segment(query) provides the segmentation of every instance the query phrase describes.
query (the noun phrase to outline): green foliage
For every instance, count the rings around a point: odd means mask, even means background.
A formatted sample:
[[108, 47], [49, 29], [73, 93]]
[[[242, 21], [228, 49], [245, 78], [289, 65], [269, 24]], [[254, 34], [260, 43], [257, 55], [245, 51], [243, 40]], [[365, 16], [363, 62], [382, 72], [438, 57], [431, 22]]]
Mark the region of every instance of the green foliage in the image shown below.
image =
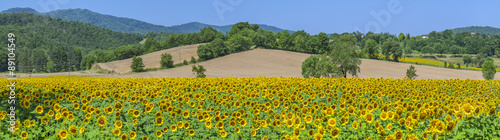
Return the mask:
[[492, 80], [494, 77], [496, 73], [496, 65], [495, 67], [493, 58], [489, 57], [485, 60], [485, 61], [483, 65], [482, 70], [483, 76], [485, 80]]
[[207, 76], [203, 73], [207, 71], [206, 70], [202, 65], [195, 66], [197, 65], [193, 65], [192, 67], [192, 71], [194, 75], [196, 75], [197, 78], [204, 78]]
[[347, 77], [347, 73], [350, 73], [353, 77], [357, 77], [357, 73], [359, 73], [360, 69], [359, 65], [361, 64], [361, 60], [359, 60], [356, 56], [355, 47], [351, 39], [347, 39], [349, 35], [341, 35], [341, 38], [345, 38], [341, 41], [336, 43], [332, 51], [328, 54], [331, 59], [333, 64], [338, 67], [338, 71], [345, 77], [343, 78]]
[[311, 78], [328, 77], [340, 77], [344, 76], [338, 71], [338, 67], [333, 64], [331, 58], [329, 58], [326, 54], [322, 54], [320, 55], [312, 55], [305, 60], [302, 64], [302, 72], [301, 72], [304, 78], [308, 78], [313, 77]]
[[188, 65], [188, 61], [186, 60], [184, 60], [182, 64], [184, 65]]
[[500, 33], [500, 29], [488, 26], [483, 26], [485, 27], [479, 26], [468, 26], [470, 27], [465, 27], [452, 29], [452, 30], [454, 33], [471, 32], [486, 34], [495, 35], [499, 35]]
[[408, 78], [412, 80], [416, 78], [417, 77], [419, 76], [416, 74], [416, 72], [415, 67], [412, 65], [411, 64], [408, 70], [407, 68], [406, 77], [407, 78]]
[[174, 67], [174, 63], [172, 59], [172, 55], [170, 54], [164, 53], [166, 54], [162, 54], [161, 57], [161, 62], [160, 60], [161, 67], [169, 68], [173, 68]]
[[48, 61], [46, 65], [46, 68], [48, 72], [56, 72], [55, 69], [55, 65], [53, 61]]
[[[402, 54], [402, 48], [399, 42], [394, 41], [390, 40], [392, 41], [386, 41], [382, 46], [382, 51], [385, 56], [393, 56], [393, 61], [395, 61], [397, 62], [400, 56], [401, 58]], [[387, 57], [386, 59], [388, 59]]]
[[128, 18], [124, 18], [107, 15], [102, 14], [98, 13], [85, 9], [66, 9], [64, 10], [58, 10], [45, 13], [42, 15], [47, 15], [54, 18], [59, 18], [64, 20], [77, 21], [85, 23], [89, 23], [97, 26], [104, 27], [111, 30], [116, 31], [130, 33], [140, 33], [144, 34], [150, 32], [178, 33], [182, 32], [174, 28], [157, 25], [152, 24], [137, 20]]
[[450, 49], [450, 51], [453, 55], [454, 53], [454, 56], [458, 56], [456, 55], [459, 54], [462, 52], [462, 48], [461, 47], [457, 45], [453, 45]]
[[252, 44], [251, 38], [243, 36], [238, 34], [231, 36], [225, 44], [227, 45], [225, 46], [229, 48], [229, 53], [234, 53], [249, 50]]
[[468, 55], [464, 55], [462, 59], [463, 59], [464, 65], [465, 63], [467, 68], [468, 66], [468, 64], [472, 63], [472, 57], [471, 56], [467, 54]]
[[197, 63], [197, 61], [192, 55], [190, 62], [190, 63], [195, 64], [193, 63]]
[[408, 47], [404, 47], [403, 50], [404, 54], [407, 55], [411, 55], [413, 53], [413, 49], [412, 51], [411, 48], [407, 46]]
[[374, 58], [377, 50], [379, 46], [378, 45], [375, 40], [371, 39], [369, 39], [365, 42], [365, 46], [366, 52], [371, 56], [369, 57]]
[[144, 71], [144, 69], [145, 65], [144, 65], [141, 57], [139, 57], [133, 56], [132, 61], [131, 68], [133, 72], [140, 72]]
[[455, 68], [453, 63], [449, 63], [448, 66], [448, 68], [454, 69]]

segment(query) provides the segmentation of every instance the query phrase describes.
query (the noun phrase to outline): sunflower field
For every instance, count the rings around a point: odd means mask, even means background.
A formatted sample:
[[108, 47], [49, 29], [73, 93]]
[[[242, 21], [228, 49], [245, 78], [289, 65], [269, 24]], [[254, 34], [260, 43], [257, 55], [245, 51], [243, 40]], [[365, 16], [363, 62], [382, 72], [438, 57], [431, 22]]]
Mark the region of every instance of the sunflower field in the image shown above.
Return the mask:
[[[279, 78], [275, 77], [235, 78], [146, 78], [138, 79], [130, 78], [46, 77], [44, 78], [20, 78], [16, 80], [16, 101], [15, 132], [8, 131], [9, 126], [7, 112], [10, 105], [8, 101], [10, 89], [6, 86], [1, 87], [2, 100], [0, 102], [0, 139], [33, 139], [37, 140], [54, 139], [176, 139], [344, 139], [500, 139], [500, 96], [500, 80], [420, 80], [369, 78], [364, 79], [352, 78]], [[8, 85], [10, 81], [6, 79], [0, 81], [4, 85]]]

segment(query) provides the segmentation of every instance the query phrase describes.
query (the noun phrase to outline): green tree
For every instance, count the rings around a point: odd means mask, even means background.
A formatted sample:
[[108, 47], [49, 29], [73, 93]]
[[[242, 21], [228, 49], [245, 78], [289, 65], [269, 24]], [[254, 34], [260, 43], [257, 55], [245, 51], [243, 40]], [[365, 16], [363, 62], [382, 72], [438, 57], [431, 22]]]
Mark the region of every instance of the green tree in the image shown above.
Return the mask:
[[52, 61], [48, 61], [46, 65], [46, 68], [47, 72], [50, 72], [48, 73], [52, 72], [56, 72], [55, 69], [56, 71], [55, 67], [55, 63]]
[[226, 45], [229, 49], [230, 53], [232, 53], [244, 51], [249, 50], [252, 45], [252, 42], [250, 38], [237, 34], [232, 36], [231, 36], [229, 40], [227, 41]]
[[407, 68], [406, 77], [407, 78], [408, 78], [412, 80], [416, 78], [417, 77], [419, 76], [416, 74], [416, 72], [415, 67], [412, 65], [411, 64], [408, 70]]
[[162, 54], [161, 57], [161, 62], [160, 60], [161, 67], [172, 68], [174, 67], [174, 63], [172, 59], [172, 55], [170, 54], [164, 53], [166, 54]]
[[399, 42], [401, 42], [405, 40], [405, 35], [402, 33], [400, 33], [398, 37]]
[[197, 63], [196, 59], [192, 56], [190, 62], [190, 63], [195, 64], [193, 63]]
[[403, 51], [406, 57], [407, 54], [408, 56], [412, 54], [413, 52], [411, 48], [407, 46], [403, 48]]
[[494, 77], [496, 73], [496, 65], [495, 67], [493, 58], [489, 57], [487, 57], [483, 65], [482, 70], [483, 76], [485, 80], [492, 80]]
[[456, 56], [461, 53], [462, 49], [461, 47], [457, 45], [453, 45], [450, 49], [450, 51], [453, 55], [454, 53], [454, 56]]
[[462, 59], [463, 59], [463, 61], [467, 68], [468, 66], [468, 64], [472, 63], [472, 57], [470, 55], [466, 54], [467, 55], [464, 55]]
[[196, 75], [197, 78], [204, 78], [207, 76], [203, 73], [206, 72], [206, 70], [202, 65], [198, 65], [198, 67], [195, 65], [192, 66], [192, 71], [194, 75]]
[[365, 48], [367, 53], [369, 54], [370, 58], [374, 58], [375, 56], [376, 50], [377, 52], [378, 45], [375, 40], [371, 39], [368, 39], [365, 43]]
[[146, 66], [143, 63], [142, 58], [140, 57], [133, 56], [131, 67], [132, 71], [137, 72], [141, 72], [145, 69], [142, 69]]
[[403, 55], [403, 51], [401, 45], [398, 44], [397, 46], [392, 48], [393, 50], [391, 51], [393, 56], [393, 61], [398, 62], [400, 61], [398, 59]]
[[188, 64], [187, 60], [184, 60], [183, 63], [183, 65], [188, 65]]
[[301, 73], [305, 79], [311, 77], [315, 78], [324, 77], [342, 77], [343, 75], [337, 69], [338, 67], [333, 64], [331, 58], [330, 58], [325, 54], [322, 54], [318, 55], [312, 55], [305, 60], [302, 64], [302, 71]]
[[482, 53], [478, 54], [477, 54], [475, 59], [473, 60], [475, 64], [476, 64], [480, 67], [482, 67], [483, 63], [484, 63], [486, 58], [487, 58], [487, 55]]
[[334, 65], [338, 67], [338, 71], [346, 78], [347, 77], [347, 73], [350, 73], [353, 77], [357, 77], [357, 75], [360, 71], [360, 69], [359, 65], [361, 64], [361, 60], [359, 60], [356, 56], [355, 48], [353, 44], [349, 43], [342, 43], [340, 44], [335, 46], [329, 56], [332, 60]]
[[440, 54], [441, 57], [445, 51], [446, 51], [444, 46], [440, 43], [435, 43], [434, 46], [435, 51]]
[[428, 45], [429, 46], [426, 46], [421, 49], [421, 53], [424, 54], [428, 53], [428, 54], [432, 55], [433, 51], [434, 53], [434, 48]]

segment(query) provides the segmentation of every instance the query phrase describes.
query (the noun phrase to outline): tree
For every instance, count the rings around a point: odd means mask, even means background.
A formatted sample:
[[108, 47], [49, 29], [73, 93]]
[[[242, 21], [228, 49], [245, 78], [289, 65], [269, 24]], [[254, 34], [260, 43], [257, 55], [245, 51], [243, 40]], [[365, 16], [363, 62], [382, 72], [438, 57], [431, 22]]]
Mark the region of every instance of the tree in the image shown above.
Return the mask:
[[441, 57], [444, 52], [445, 52], [445, 48], [442, 44], [438, 43], [435, 43], [434, 46], [435, 49], [434, 50], [438, 53], [439, 53]]
[[398, 44], [396, 47], [393, 47], [391, 52], [392, 52], [393, 57], [393, 61], [398, 62], [400, 61], [398, 59], [403, 55], [403, 51], [401, 45]]
[[304, 78], [308, 78], [311, 77], [315, 78], [324, 77], [339, 77], [343, 76], [337, 69], [338, 67], [333, 64], [331, 58], [329, 58], [326, 54], [323, 54], [319, 55], [312, 55], [305, 60], [302, 64], [302, 74]]
[[235, 35], [231, 36], [226, 43], [226, 45], [229, 49], [230, 53], [232, 53], [244, 51], [249, 50], [252, 44], [251, 38], [243, 36], [238, 34]]
[[454, 56], [456, 56], [461, 53], [462, 49], [461, 47], [457, 45], [453, 45], [450, 49], [450, 51], [453, 55], [454, 53]]
[[472, 57], [471, 56], [467, 54], [468, 55], [464, 55], [463, 58], [464, 63], [466, 66], [467, 68], [468, 66], [468, 64], [472, 63]]
[[192, 67], [192, 71], [194, 75], [196, 75], [197, 78], [204, 78], [207, 76], [203, 73], [207, 71], [206, 70], [202, 65], [198, 65], [198, 67], [194, 65]]
[[417, 77], [419, 76], [416, 74], [416, 72], [415, 67], [412, 65], [411, 64], [409, 70], [408, 68], [406, 74], [406, 78], [408, 78], [412, 80], [416, 78]]
[[353, 77], [357, 77], [357, 73], [361, 71], [359, 65], [361, 64], [361, 60], [359, 60], [356, 56], [354, 45], [349, 43], [342, 43], [340, 44], [335, 46], [329, 56], [332, 60], [334, 65], [338, 67], [338, 71], [346, 78], [347, 77], [347, 73], [350, 73]]
[[192, 56], [190, 62], [191, 63], [197, 63], [196, 59]]
[[140, 57], [133, 56], [131, 67], [132, 71], [137, 72], [141, 72], [145, 69], [142, 69], [146, 66], [143, 63], [142, 58]]
[[411, 55], [413, 52], [411, 48], [407, 46], [403, 48], [403, 51], [406, 57], [406, 55]]
[[496, 73], [496, 65], [495, 67], [493, 58], [489, 57], [488, 57], [485, 61], [482, 68], [483, 78], [484, 76], [485, 80], [492, 80], [494, 77]]
[[426, 46], [421, 49], [421, 53], [426, 54], [427, 53], [431, 55], [432, 55], [433, 51], [434, 53], [434, 48], [428, 45]]
[[365, 43], [365, 48], [367, 53], [369, 54], [370, 58], [373, 58], [374, 57], [377, 50], [378, 46], [375, 40], [371, 39], [368, 39]]
[[49, 72], [55, 72], [55, 63], [52, 61], [48, 61], [46, 65], [46, 68], [47, 72], [51, 73]]
[[390, 41], [386, 41], [382, 46], [382, 51], [388, 61], [390, 57], [392, 54], [394, 58], [392, 59], [395, 61], [397, 61], [397, 57], [401, 57], [402, 55], [402, 49], [400, 43], [392, 40]]
[[183, 63], [183, 65], [188, 65], [188, 64], [187, 60], [184, 60]]
[[161, 62], [160, 60], [161, 67], [172, 68], [174, 67], [174, 63], [172, 59], [172, 55], [170, 54], [164, 53], [166, 54], [162, 54], [161, 57]]
[[473, 60], [475, 64], [476, 64], [480, 67], [482, 67], [483, 63], [484, 63], [486, 58], [487, 58], [487, 55], [485, 54], [479, 53], [481, 54], [477, 54], [475, 59]]
[[400, 33], [398, 37], [399, 42], [401, 42], [405, 40], [405, 35], [402, 33]]

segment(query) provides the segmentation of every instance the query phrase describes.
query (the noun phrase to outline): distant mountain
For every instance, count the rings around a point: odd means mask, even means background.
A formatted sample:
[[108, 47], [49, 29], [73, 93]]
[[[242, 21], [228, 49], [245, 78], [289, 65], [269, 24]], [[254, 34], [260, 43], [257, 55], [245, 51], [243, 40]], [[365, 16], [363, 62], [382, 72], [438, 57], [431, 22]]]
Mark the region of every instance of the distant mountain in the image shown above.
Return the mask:
[[453, 33], [470, 32], [485, 34], [494, 35], [499, 35], [500, 33], [500, 28], [498, 28], [487, 26], [471, 26], [467, 27], [464, 27], [452, 29]]
[[[49, 16], [55, 18], [59, 18], [64, 20], [77, 21], [81, 22], [88, 23], [109, 29], [115, 31], [130, 33], [140, 33], [144, 34], [150, 32], [178, 33], [190, 33], [199, 32], [202, 28], [206, 27], [211, 26], [217, 30], [224, 33], [229, 32], [233, 25], [227, 25], [223, 26], [211, 25], [197, 22], [193, 22], [169, 27], [164, 26], [160, 25], [156, 25], [134, 19], [119, 17], [97, 13], [86, 9], [72, 9], [58, 10], [45, 13], [40, 13], [35, 10], [31, 8], [13, 8], [6, 10], [2, 11], [2, 13], [19, 13], [23, 12], [32, 13]], [[263, 24], [259, 24], [260, 28], [272, 31], [276, 33], [284, 31], [283, 29], [273, 26]], [[292, 33], [295, 31], [290, 31], [288, 32]]]
[[[199, 32], [202, 28], [211, 26], [212, 27], [215, 29], [224, 33], [229, 32], [232, 27], [235, 24], [222, 26], [212, 25], [196, 22], [191, 22], [189, 23], [179, 25], [171, 26], [170, 27], [181, 31], [184, 33], [190, 33]], [[274, 26], [271, 26], [263, 24], [258, 24], [260, 27], [261, 28], [265, 30], [269, 30], [276, 33], [284, 31], [285, 30]], [[292, 33], [293, 33], [293, 31], [289, 31]]]
[[11, 8], [7, 10], [2, 11], [1, 13], [31, 13], [38, 14], [40, 13], [35, 10], [31, 8], [22, 8], [16, 7], [18, 8]]
[[177, 33], [181, 33], [181, 31], [171, 28], [159, 25], [156, 25], [134, 19], [118, 17], [98, 13], [85, 9], [67, 9], [65, 10], [58, 10], [45, 13], [43, 14], [50, 16], [54, 18], [60, 18], [65, 20], [78, 21], [95, 25], [99, 26], [116, 31], [131, 33], [143, 33], [154, 32]]

